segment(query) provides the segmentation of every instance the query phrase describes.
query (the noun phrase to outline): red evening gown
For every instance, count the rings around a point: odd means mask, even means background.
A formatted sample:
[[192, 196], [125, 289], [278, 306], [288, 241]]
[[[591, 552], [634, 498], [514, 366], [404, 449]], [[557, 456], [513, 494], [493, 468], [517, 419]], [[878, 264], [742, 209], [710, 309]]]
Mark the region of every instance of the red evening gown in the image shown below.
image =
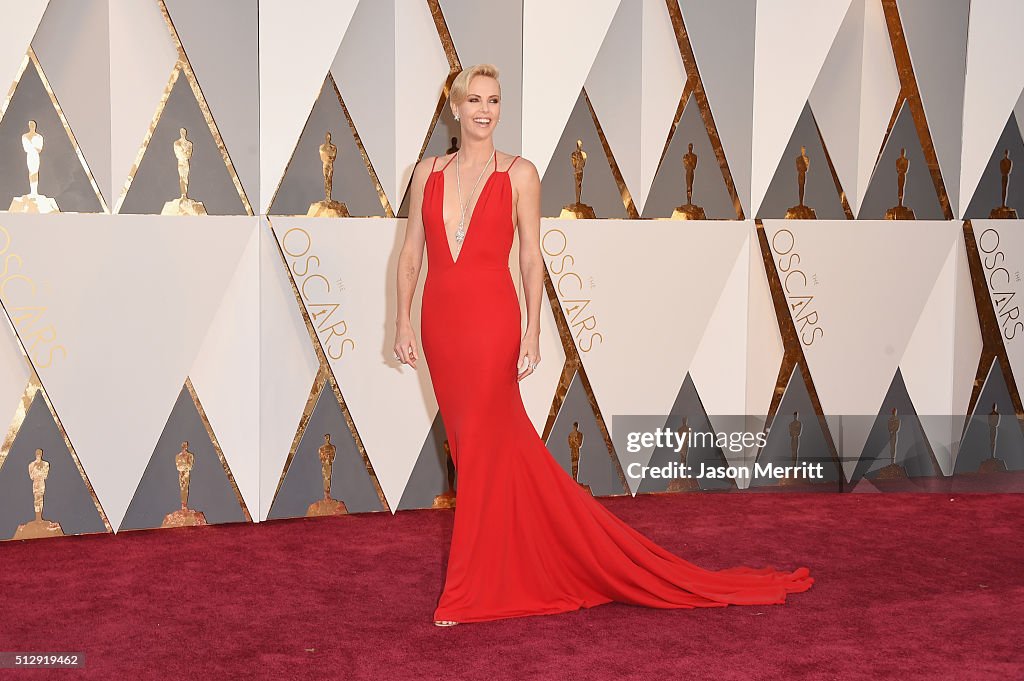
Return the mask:
[[791, 572], [740, 567], [716, 571], [702, 569], [672, 554], [624, 523], [577, 484], [552, 457], [526, 413], [516, 378], [521, 336], [521, 310], [508, 263], [515, 229], [512, 220], [512, 189], [508, 170], [495, 169], [483, 183], [457, 260], [453, 258], [443, 220], [444, 169], [432, 168], [424, 189], [422, 214], [429, 265], [422, 299], [421, 340], [458, 476], [457, 501], [445, 586], [433, 619], [469, 622], [570, 611], [614, 601], [658, 608], [683, 608], [784, 603], [787, 594], [805, 591], [814, 583], [806, 567]]

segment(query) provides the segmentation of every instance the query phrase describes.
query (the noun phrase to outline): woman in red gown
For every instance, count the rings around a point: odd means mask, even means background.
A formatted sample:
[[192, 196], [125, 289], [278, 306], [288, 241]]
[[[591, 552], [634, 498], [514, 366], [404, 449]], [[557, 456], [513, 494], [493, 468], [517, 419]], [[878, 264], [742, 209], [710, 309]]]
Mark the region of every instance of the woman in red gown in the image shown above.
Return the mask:
[[[549, 453], [524, 409], [518, 385], [539, 362], [539, 323], [543, 292], [543, 261], [539, 246], [540, 216], [540, 178], [532, 162], [495, 151], [492, 136], [500, 115], [500, 90], [495, 67], [484, 63], [463, 71], [453, 83], [450, 100], [455, 118], [461, 122], [461, 148], [455, 155], [421, 160], [414, 171], [406, 237], [398, 265], [398, 311], [395, 358], [415, 368], [418, 354], [410, 312], [425, 243], [429, 266], [422, 299], [421, 330], [423, 348], [458, 476], [458, 496], [445, 586], [433, 619], [439, 625], [564, 612], [614, 601], [658, 608], [682, 608], [784, 603], [787, 594], [807, 590], [813, 582], [806, 567], [790, 572], [740, 567], [717, 571], [704, 570], [665, 550], [618, 519], [571, 478]], [[508, 263], [515, 229], [519, 228], [520, 262], [528, 313], [526, 332], [521, 338], [520, 306]]]

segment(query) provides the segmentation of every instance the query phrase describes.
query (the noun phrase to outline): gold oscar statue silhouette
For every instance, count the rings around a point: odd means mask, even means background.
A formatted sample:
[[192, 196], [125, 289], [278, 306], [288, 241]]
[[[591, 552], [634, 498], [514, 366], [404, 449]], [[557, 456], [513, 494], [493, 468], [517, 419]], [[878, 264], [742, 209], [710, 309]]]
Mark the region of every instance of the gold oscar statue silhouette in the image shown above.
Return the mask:
[[451, 457], [449, 441], [446, 439], [443, 444], [443, 449], [445, 454], [444, 461], [447, 485], [445, 492], [435, 496], [431, 508], [442, 509], [454, 508], [456, 504], [456, 494], [454, 490], [453, 467], [451, 464]]
[[898, 444], [898, 435], [901, 425], [901, 420], [898, 415], [897, 408], [892, 408], [890, 416], [888, 420], [888, 426], [890, 457], [890, 463], [878, 471], [875, 478], [877, 480], [900, 480], [907, 479], [908, 475], [904, 467], [896, 463], [897, 450]]
[[194, 455], [189, 449], [189, 442], [183, 441], [179, 452], [175, 455], [175, 466], [178, 474], [181, 508], [166, 515], [161, 525], [162, 528], [198, 526], [207, 525], [205, 515], [201, 512], [187, 507], [191, 471], [195, 461]]
[[686, 191], [686, 195], [687, 199], [686, 204], [676, 207], [673, 212], [672, 219], [693, 220], [705, 220], [706, 216], [703, 208], [692, 203], [693, 184], [698, 160], [697, 154], [693, 152], [693, 143], [689, 143], [687, 153], [683, 155], [683, 163], [685, 171]]
[[978, 473], [985, 474], [1006, 472], [1006, 466], [1004, 461], [996, 456], [996, 448], [999, 424], [1001, 416], [996, 403], [993, 403], [992, 410], [988, 416], [988, 421], [990, 438], [990, 456], [981, 462], [978, 469]]
[[1008, 183], [1010, 174], [1012, 170], [1013, 163], [1008, 154], [1008, 150], [1004, 150], [1004, 156], [1000, 161], [999, 167], [1001, 176], [1001, 205], [993, 209], [990, 213], [989, 219], [1017, 219], [1017, 213], [1015, 209], [1007, 206]]
[[193, 152], [193, 143], [187, 137], [187, 132], [186, 128], [180, 128], [180, 136], [173, 144], [173, 149], [177, 162], [179, 181], [180, 196], [164, 204], [161, 215], [182, 215], [187, 216], [206, 215], [207, 212], [203, 203], [192, 199], [187, 196], [190, 172], [190, 162]]
[[447, 149], [446, 154], [451, 154], [456, 153], [459, 149], [458, 137], [453, 136], [451, 139], [451, 146]]
[[[695, 492], [701, 489], [696, 479], [689, 475], [684, 476], [680, 475], [672, 479], [667, 486], [666, 492], [672, 493], [687, 492]], [[685, 470], [689, 446], [689, 435], [686, 435], [689, 430], [687, 419], [683, 418], [682, 423], [677, 432], [681, 435], [685, 435], [680, 453], [680, 461], [681, 471]]]
[[785, 219], [816, 219], [816, 215], [814, 209], [804, 204], [807, 173], [809, 172], [810, 160], [806, 152], [805, 146], [801, 146], [801, 153], [795, 160], [797, 172], [798, 186], [798, 197], [799, 201], [797, 205], [788, 209], [785, 215]]
[[571, 160], [573, 169], [575, 188], [575, 202], [564, 207], [559, 217], [563, 219], [595, 219], [596, 215], [592, 207], [582, 202], [582, 186], [584, 171], [588, 155], [583, 150], [582, 140], [577, 139], [577, 149], [571, 153]]
[[570, 448], [571, 464], [571, 474], [573, 479], [588, 492], [592, 493], [590, 486], [579, 482], [579, 467], [581, 448], [584, 441], [584, 434], [579, 429], [578, 422], [574, 422], [573, 427], [568, 436], [568, 443]]
[[885, 220], [912, 220], [916, 218], [914, 212], [911, 208], [904, 206], [904, 202], [906, 179], [909, 166], [909, 160], [906, 156], [905, 148], [901, 148], [901, 155], [896, 159], [897, 177], [897, 190], [898, 202], [897, 206], [891, 208], [886, 211], [885, 216]]
[[319, 148], [324, 184], [325, 199], [311, 204], [307, 212], [308, 217], [349, 217], [349, 213], [344, 203], [333, 200], [332, 196], [333, 190], [333, 172], [335, 161], [337, 157], [337, 147], [331, 141], [331, 132], [326, 132], [325, 141]]
[[45, 482], [49, 473], [49, 463], [43, 459], [43, 450], [38, 448], [35, 452], [35, 459], [28, 464], [28, 471], [32, 484], [35, 518], [29, 522], [18, 526], [13, 539], [17, 540], [64, 536], [60, 523], [44, 519], [42, 515], [45, 489]]
[[22, 137], [22, 145], [26, 155], [29, 178], [29, 186], [30, 190], [28, 194], [13, 198], [8, 210], [11, 212], [41, 214], [59, 213], [60, 211], [55, 200], [39, 193], [38, 189], [41, 154], [45, 138], [36, 130], [36, 121], [30, 120], [28, 124], [28, 130]]
[[[798, 411], [794, 411], [792, 420], [789, 425], [789, 430], [791, 441], [791, 458], [790, 465], [796, 466], [798, 463], [800, 440], [802, 429], [802, 423], [799, 419]], [[792, 486], [804, 484], [804, 481], [794, 476], [783, 476], [780, 483], [783, 486]]]
[[306, 517], [344, 515], [348, 513], [347, 509], [344, 503], [331, 497], [331, 488], [333, 463], [336, 455], [336, 446], [331, 443], [331, 434], [324, 434], [324, 443], [318, 450], [318, 454], [321, 465], [323, 488], [323, 499], [316, 501], [307, 508]]

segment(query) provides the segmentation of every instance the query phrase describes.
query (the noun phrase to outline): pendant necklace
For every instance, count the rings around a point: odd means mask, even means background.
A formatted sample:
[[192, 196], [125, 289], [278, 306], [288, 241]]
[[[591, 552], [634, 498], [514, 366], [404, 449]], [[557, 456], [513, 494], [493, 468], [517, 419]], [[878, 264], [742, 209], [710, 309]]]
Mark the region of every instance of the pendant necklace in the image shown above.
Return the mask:
[[[456, 169], [458, 193], [460, 208], [460, 220], [458, 228], [455, 233], [455, 240], [461, 246], [466, 234], [465, 219], [467, 204], [463, 206], [461, 187], [461, 174], [459, 166], [459, 159], [460, 153], [456, 152]], [[475, 193], [482, 177], [496, 152], [492, 150], [492, 154], [484, 165], [480, 175], [470, 195], [470, 202]]]

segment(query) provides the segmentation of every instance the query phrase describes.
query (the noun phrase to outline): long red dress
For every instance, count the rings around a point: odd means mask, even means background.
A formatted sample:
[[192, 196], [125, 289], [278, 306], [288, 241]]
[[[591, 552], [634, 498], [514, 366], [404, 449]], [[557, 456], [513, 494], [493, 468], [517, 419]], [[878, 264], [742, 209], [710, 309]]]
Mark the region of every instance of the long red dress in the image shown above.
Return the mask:
[[453, 259], [443, 220], [444, 168], [433, 168], [425, 184], [422, 213], [429, 266], [422, 299], [421, 340], [458, 476], [457, 501], [445, 586], [433, 619], [466, 622], [564, 612], [614, 601], [660, 608], [712, 607], [733, 604], [782, 604], [787, 594], [807, 590], [814, 583], [806, 567], [790, 572], [740, 567], [717, 571], [704, 570], [670, 553], [621, 521], [577, 484], [551, 456], [524, 409], [516, 376], [521, 336], [520, 306], [508, 263], [513, 240], [512, 189], [508, 170], [500, 171], [496, 167], [486, 178], [471, 216], [458, 259]]

